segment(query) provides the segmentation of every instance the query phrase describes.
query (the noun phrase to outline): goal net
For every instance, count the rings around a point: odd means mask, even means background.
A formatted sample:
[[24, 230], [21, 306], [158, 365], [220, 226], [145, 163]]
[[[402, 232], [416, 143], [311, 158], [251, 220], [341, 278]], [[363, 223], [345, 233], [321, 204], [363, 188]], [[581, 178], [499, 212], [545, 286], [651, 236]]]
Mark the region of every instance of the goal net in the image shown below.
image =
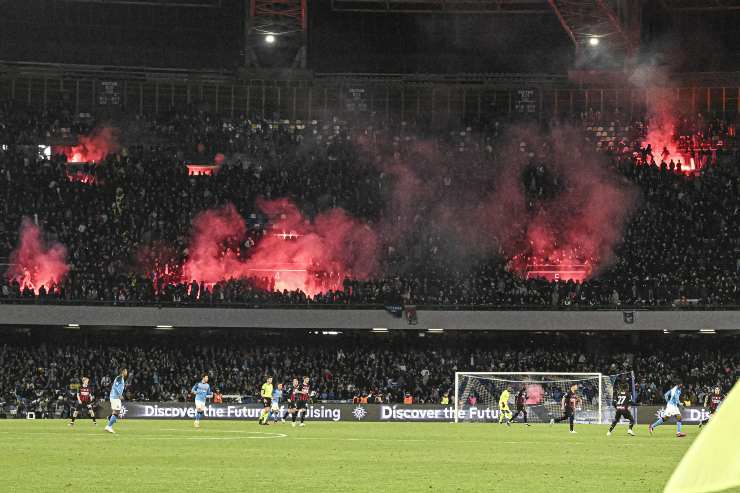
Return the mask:
[[[527, 413], [527, 421], [531, 423], [544, 423], [562, 415], [561, 399], [573, 385], [577, 385], [577, 393], [580, 398], [580, 406], [576, 409], [575, 420], [579, 423], [607, 423], [613, 419], [614, 413], [612, 402], [616, 383], [620, 380], [620, 375], [603, 375], [599, 373], [556, 373], [534, 372], [521, 373], [491, 372], [455, 372], [455, 422], [465, 421], [480, 422], [499, 420], [499, 397], [506, 388], [510, 391], [509, 408], [513, 414], [517, 413], [516, 397], [521, 390], [525, 391], [524, 408]], [[523, 421], [523, 415], [519, 415], [516, 421]]]

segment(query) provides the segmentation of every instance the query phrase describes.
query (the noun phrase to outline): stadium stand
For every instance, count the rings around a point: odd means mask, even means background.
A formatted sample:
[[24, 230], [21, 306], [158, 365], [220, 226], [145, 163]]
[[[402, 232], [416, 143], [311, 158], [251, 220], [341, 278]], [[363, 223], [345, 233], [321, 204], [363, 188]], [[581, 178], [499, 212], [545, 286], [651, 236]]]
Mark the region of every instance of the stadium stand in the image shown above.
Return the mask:
[[[717, 384], [728, 389], [737, 378], [740, 365], [736, 354], [721, 337], [693, 336], [671, 336], [672, 344], [665, 346], [666, 335], [641, 335], [636, 346], [630, 335], [604, 335], [600, 345], [581, 334], [460, 334], [419, 338], [415, 334], [385, 336], [351, 333], [331, 337], [302, 332], [297, 334], [253, 333], [249, 335], [221, 331], [215, 344], [213, 333], [169, 334], [165, 335], [127, 334], [125, 344], [110, 347], [106, 333], [39, 335], [5, 333], [5, 342], [0, 349], [0, 361], [6, 369], [0, 377], [0, 406], [8, 414], [11, 407], [22, 415], [27, 409], [52, 415], [67, 408], [70, 393], [83, 374], [91, 376], [94, 388], [107, 389], [115, 366], [124, 364], [137, 369], [127, 391], [127, 400], [152, 401], [184, 400], [199, 371], [209, 371], [214, 386], [225, 395], [239, 395], [244, 402], [255, 402], [265, 374], [274, 374], [277, 381], [287, 381], [295, 376], [310, 375], [320, 401], [349, 401], [368, 398], [370, 402], [402, 402], [405, 395], [410, 394], [416, 403], [439, 403], [442, 396], [452, 390], [454, 371], [531, 371], [546, 367], [553, 371], [575, 372], [599, 370], [606, 374], [617, 374], [632, 370], [639, 376], [636, 382], [637, 401], [643, 405], [662, 403], [662, 388], [679, 378], [687, 385], [686, 401], [701, 403], [706, 392]], [[445, 337], [444, 349], [439, 346], [439, 337]]]
[[732, 425], [740, 384], [740, 48], [740, 0], [76, 0], [0, 1], [0, 413], [2, 486], [11, 493], [64, 490], [233, 491], [296, 489], [344, 491], [506, 491], [662, 491], [671, 469], [682, 493], [701, 493], [740, 486]]
[[[383, 259], [383, 275], [367, 280], [346, 279], [341, 288], [309, 296], [301, 292], [273, 291], [268, 278], [237, 279], [206, 286], [201, 280], [152, 280], [134, 261], [143, 245], [158, 241], [173, 245], [170, 269], [177, 271], [186, 257], [190, 221], [200, 211], [230, 202], [250, 220], [250, 238], [239, 246], [239, 255], [248, 255], [250, 246], [266, 231], [254, 201], [258, 197], [294, 197], [314, 212], [337, 206], [368, 222], [382, 216], [386, 174], [367, 161], [358, 142], [363, 138], [382, 143], [372, 149], [379, 159], [417, 159], [419, 140], [431, 141], [440, 152], [484, 164], [500, 157], [497, 140], [509, 122], [504, 121], [478, 129], [470, 127], [437, 133], [414, 121], [392, 126], [381, 122], [270, 122], [259, 119], [226, 119], [194, 110], [136, 119], [127, 126], [173, 145], [131, 146], [88, 170], [97, 183], [93, 185], [70, 179], [65, 156], [28, 156], [12, 144], [0, 152], [1, 188], [7, 204], [0, 235], [1, 255], [7, 257], [17, 243], [18, 226], [23, 216], [35, 217], [49, 238], [68, 246], [72, 269], [63, 283], [36, 292], [11, 279], [3, 279], [0, 296], [4, 302], [98, 302], [124, 304], [163, 303], [206, 305], [229, 304], [386, 304], [524, 306], [613, 306], [738, 305], [737, 220], [738, 152], [734, 121], [698, 117], [682, 120], [678, 130], [682, 144], [702, 164], [691, 179], [671, 171], [668, 166], [642, 166], [650, 150], [640, 146], [646, 122], [594, 124], [594, 115], [584, 116], [584, 137], [596, 142], [622, 176], [640, 189], [641, 204], [632, 215], [609, 266], [587, 282], [520, 279], [499, 256], [480, 260], [473, 271], [430, 261], [423, 251], [394, 252]], [[78, 119], [60, 107], [41, 112], [6, 101], [0, 107], [0, 139], [11, 144], [30, 143], [43, 136], [87, 134], [96, 123], [93, 119]], [[205, 157], [220, 151], [236, 157], [215, 176], [189, 176], [183, 164], [182, 149]], [[432, 250], [444, 242], [428, 223], [418, 238]], [[540, 195], [547, 192], [541, 183], [532, 182], [530, 192]], [[398, 222], [414, 221], [414, 217], [397, 217]], [[625, 127], [627, 136], [611, 133]]]

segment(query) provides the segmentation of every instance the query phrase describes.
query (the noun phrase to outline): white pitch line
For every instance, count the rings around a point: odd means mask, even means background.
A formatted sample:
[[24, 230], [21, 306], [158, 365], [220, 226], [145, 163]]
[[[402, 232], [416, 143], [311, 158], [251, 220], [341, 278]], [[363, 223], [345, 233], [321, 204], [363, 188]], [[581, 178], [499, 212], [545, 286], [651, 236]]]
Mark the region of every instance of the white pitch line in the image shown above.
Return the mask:
[[[291, 436], [288, 438], [295, 440], [320, 440], [343, 441], [366, 441], [389, 442], [439, 442], [435, 439], [405, 439], [383, 438], [361, 438], [363, 437], [349, 438], [321, 437], [299, 437]], [[492, 442], [488, 441], [480, 440], [456, 440], [445, 442], [446, 443], [484, 443], [488, 444]], [[542, 442], [530, 441], [497, 441], [496, 444], [522, 444], [527, 443], [538, 444]]]

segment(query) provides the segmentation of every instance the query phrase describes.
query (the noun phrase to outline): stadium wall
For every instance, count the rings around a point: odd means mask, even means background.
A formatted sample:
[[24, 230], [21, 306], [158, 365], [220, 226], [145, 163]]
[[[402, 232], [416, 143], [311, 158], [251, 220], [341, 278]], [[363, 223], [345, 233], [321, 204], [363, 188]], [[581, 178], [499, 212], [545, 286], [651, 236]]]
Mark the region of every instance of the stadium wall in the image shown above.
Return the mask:
[[[329, 74], [297, 80], [237, 80], [214, 72], [192, 73], [186, 71], [118, 70], [107, 73], [93, 67], [40, 67], [0, 63], [0, 100], [13, 100], [45, 109], [63, 105], [76, 113], [107, 114], [164, 114], [172, 108], [197, 107], [208, 112], [229, 117], [258, 115], [271, 120], [325, 120], [334, 116], [353, 118], [413, 119], [420, 115], [436, 125], [485, 117], [512, 116], [546, 119], [597, 111], [608, 116], [616, 111], [629, 119], [645, 114], [649, 93], [627, 85], [613, 86], [598, 80], [576, 85], [564, 77], [530, 74], [498, 74], [466, 79], [397, 76], [393, 77]], [[727, 117], [740, 113], [740, 74], [720, 74], [713, 76], [689, 77], [671, 82], [676, 107], [685, 112]]]
[[220, 308], [84, 306], [14, 305], [0, 305], [0, 318], [2, 324], [14, 326], [40, 326], [63, 327], [68, 324], [99, 327], [147, 327], [166, 326], [188, 328], [337, 329], [361, 329], [386, 328], [390, 330], [419, 329], [474, 330], [602, 331], [636, 330], [659, 331], [737, 330], [740, 325], [740, 310], [674, 310], [670, 311], [650, 310], [496, 310], [430, 309], [406, 307], [404, 313], [377, 308], [360, 309], [331, 307], [317, 308], [298, 307], [290, 308]]

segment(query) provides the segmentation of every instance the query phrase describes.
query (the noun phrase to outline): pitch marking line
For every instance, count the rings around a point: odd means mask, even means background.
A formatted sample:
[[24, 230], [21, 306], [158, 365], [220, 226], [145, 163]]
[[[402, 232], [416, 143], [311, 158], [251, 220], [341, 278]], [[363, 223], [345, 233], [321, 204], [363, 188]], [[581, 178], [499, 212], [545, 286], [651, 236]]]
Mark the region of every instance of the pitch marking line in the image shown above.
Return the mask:
[[[318, 437], [300, 437], [292, 436], [288, 438], [296, 440], [321, 440], [344, 441], [366, 441], [389, 442], [438, 442], [434, 439], [407, 439], [385, 438], [365, 438], [361, 437], [353, 438]], [[539, 443], [541, 442], [529, 441], [497, 441], [496, 444], [510, 444]], [[478, 440], [455, 440], [450, 443], [490, 443], [490, 441]]]

